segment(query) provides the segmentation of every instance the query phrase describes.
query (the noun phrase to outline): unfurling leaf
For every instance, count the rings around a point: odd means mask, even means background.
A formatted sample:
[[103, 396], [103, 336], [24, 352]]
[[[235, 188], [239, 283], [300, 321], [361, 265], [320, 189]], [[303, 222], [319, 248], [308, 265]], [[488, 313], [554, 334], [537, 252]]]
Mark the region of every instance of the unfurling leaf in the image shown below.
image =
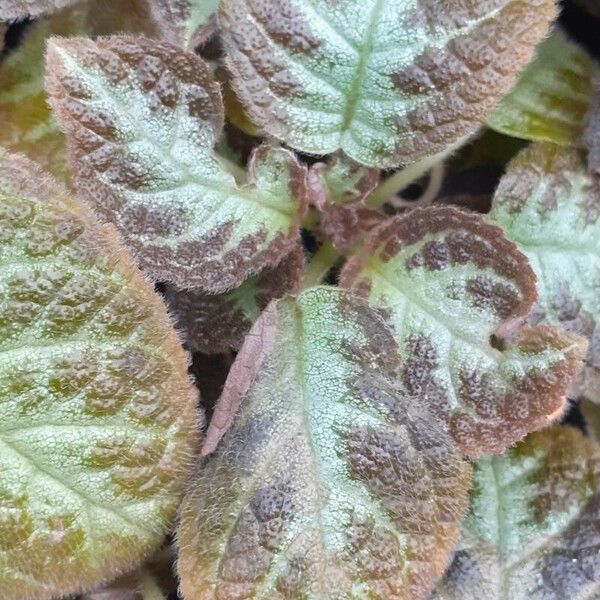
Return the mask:
[[600, 500], [599, 492], [600, 462], [600, 447], [576, 430], [568, 427], [556, 427], [535, 433], [500, 457], [485, 457], [475, 465], [470, 511], [463, 525], [463, 533], [452, 564], [431, 600], [579, 600], [597, 598], [600, 593]]
[[[367, 297], [370, 304], [388, 314], [407, 366], [405, 384], [420, 401], [435, 410], [446, 422], [452, 437], [466, 456], [476, 457], [484, 453], [498, 453], [530, 431], [544, 427], [564, 409], [566, 389], [580, 367], [585, 351], [585, 341], [580, 337], [549, 326], [524, 328], [515, 333], [519, 320], [527, 315], [536, 300], [535, 276], [525, 257], [513, 242], [508, 241], [500, 228], [485, 223], [482, 216], [449, 207], [411, 210], [407, 216], [395, 218], [374, 232], [359, 255], [349, 260], [340, 277], [341, 283]], [[501, 351], [492, 336], [508, 347]]]
[[600, 265], [600, 182], [588, 174], [582, 152], [562, 148], [549, 144], [535, 144], [522, 151], [511, 163], [496, 192], [490, 219], [505, 230], [507, 236], [518, 244], [527, 257], [538, 278], [539, 297], [536, 307], [529, 319], [534, 325], [541, 322], [557, 325], [586, 337], [590, 342], [584, 369], [574, 383], [569, 393], [600, 402]]
[[33, 162], [1, 152], [0, 159], [0, 465], [0, 587], [2, 600], [49, 599], [94, 586], [131, 568], [159, 544], [179, 502], [196, 442], [196, 393], [187, 376], [187, 361], [162, 303], [134, 265], [111, 225], [98, 225], [87, 208], [70, 200], [65, 190], [45, 176]]
[[[434, 582], [444, 570], [466, 505], [470, 466], [459, 457], [441, 422], [397, 383], [402, 374], [398, 348], [384, 319], [348, 291], [325, 287], [309, 289], [296, 298], [270, 304], [246, 340], [254, 350], [242, 349], [234, 365], [220, 402], [234, 412], [244, 398], [238, 415], [184, 500], [178, 538], [180, 550], [178, 568], [185, 600], [255, 600], [346, 599], [417, 600], [426, 598]], [[221, 426], [228, 419], [226, 412], [215, 416]]]
[[321, 212], [317, 230], [337, 248], [342, 248], [350, 244], [362, 234], [366, 233], [382, 222], [387, 216], [379, 210], [369, 207], [364, 202], [369, 193], [373, 191], [379, 182], [380, 170], [359, 166], [339, 155], [335, 155], [326, 163], [317, 163], [310, 168], [308, 176], [309, 201]]
[[27, 17], [35, 17], [44, 14], [48, 14], [59, 10], [76, 3], [79, 0], [0, 0], [0, 20], [7, 21], [7, 20], [20, 19]]
[[86, 34], [93, 35], [104, 35], [118, 31], [139, 32], [151, 36], [162, 37], [164, 27], [163, 23], [159, 24], [152, 18], [148, 2], [153, 0], [94, 0], [60, 11], [49, 18], [35, 22], [25, 31], [24, 38], [0, 64], [0, 145], [14, 152], [23, 153], [40, 164], [44, 169], [67, 184], [70, 179], [64, 136], [57, 126], [49, 108], [44, 83], [44, 55], [47, 39], [53, 35], [68, 36]]
[[272, 299], [281, 297], [295, 290], [302, 276], [304, 268], [304, 253], [302, 247], [298, 246], [277, 265], [262, 272], [248, 279], [239, 287], [225, 294], [210, 295], [194, 290], [179, 290], [170, 286], [166, 290], [167, 302], [188, 349], [208, 354], [216, 354], [239, 349], [247, 333], [262, 311]]
[[142, 38], [114, 36], [94, 42], [85, 39], [53, 40], [48, 49], [48, 86], [54, 111], [69, 140], [71, 159], [78, 191], [103, 219], [113, 221], [136, 256], [139, 265], [152, 277], [186, 288], [198, 288], [209, 293], [223, 293], [264, 268], [275, 265], [297, 242], [299, 226], [306, 202], [305, 173], [290, 151], [269, 146], [260, 147], [251, 158], [247, 185], [239, 186], [212, 149], [224, 123], [220, 90], [204, 60], [173, 45]]
[[301, 151], [324, 155], [340, 149], [357, 162], [370, 166], [391, 167], [428, 159], [451, 150], [472, 135], [502, 95], [509, 91], [519, 70], [530, 60], [535, 45], [544, 37], [555, 14], [554, 0], [493, 0], [486, 2], [420, 0], [222, 0], [219, 17], [228, 66], [233, 75], [233, 87], [248, 110], [252, 120], [270, 134]]
[[566, 146], [581, 146], [587, 113], [590, 106], [593, 76], [599, 72], [591, 57], [577, 44], [570, 41], [563, 32], [558, 31], [538, 46], [536, 58], [522, 72], [514, 89], [503, 98], [486, 122], [490, 127], [504, 134], [530, 140], [551, 142]]

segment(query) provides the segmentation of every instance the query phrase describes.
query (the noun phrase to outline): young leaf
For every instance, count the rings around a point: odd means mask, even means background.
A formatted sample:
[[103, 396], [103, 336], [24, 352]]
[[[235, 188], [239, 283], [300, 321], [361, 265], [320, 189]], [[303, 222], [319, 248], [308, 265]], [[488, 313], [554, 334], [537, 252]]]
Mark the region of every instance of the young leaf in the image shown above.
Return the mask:
[[184, 501], [178, 535], [180, 549], [178, 567], [185, 600], [238, 598], [280, 600], [342, 598], [423, 599], [444, 569], [466, 505], [470, 466], [459, 457], [441, 423], [397, 383], [400, 367], [398, 349], [383, 318], [348, 292], [331, 287], [306, 290], [298, 298], [278, 301], [266, 309], [247, 340], [254, 336], [258, 351], [250, 369], [236, 369], [238, 363], [248, 363], [245, 348], [239, 354], [223, 392], [234, 411], [237, 396], [245, 398], [238, 416]]
[[380, 178], [380, 170], [356, 165], [339, 155], [335, 155], [326, 163], [315, 163], [308, 172], [308, 185], [310, 201], [320, 211], [319, 230], [325, 238], [330, 240], [335, 248], [342, 248], [350, 244], [360, 235], [366, 233], [382, 222], [387, 217], [381, 211], [366, 206], [364, 200], [377, 185]]
[[196, 393], [187, 376], [187, 359], [172, 328], [163, 305], [125, 252], [112, 226], [97, 224], [89, 210], [71, 200], [60, 186], [45, 176], [33, 162], [0, 152], [0, 532], [0, 585], [2, 600], [49, 599], [94, 586], [135, 566], [160, 542], [180, 500], [195, 446], [197, 432]]
[[77, 188], [103, 219], [113, 221], [136, 256], [139, 264], [150, 276], [187, 288], [195, 287], [212, 294], [224, 293], [267, 266], [274, 266], [297, 242], [299, 226], [305, 205], [305, 173], [290, 151], [263, 145], [251, 158], [247, 185], [239, 186], [212, 149], [224, 123], [220, 89], [203, 60], [172, 45], [142, 38], [116, 36], [93, 42], [87, 39], [53, 40], [48, 49], [48, 86], [54, 113], [67, 135]]
[[[340, 282], [367, 297], [370, 304], [388, 313], [398, 343], [413, 368], [405, 382], [423, 402], [438, 412], [446, 422], [455, 441], [466, 456], [477, 457], [484, 453], [499, 453], [530, 431], [543, 427], [559, 415], [564, 406], [566, 389], [580, 367], [585, 351], [585, 341], [577, 336], [548, 326], [525, 328], [514, 334], [519, 320], [528, 314], [536, 299], [535, 276], [525, 257], [503, 234], [500, 228], [486, 224], [482, 216], [449, 207], [413, 209], [407, 216], [394, 218], [374, 232], [359, 256], [351, 257], [340, 276]], [[509, 347], [502, 352], [491, 336], [506, 338], [510, 333]]]
[[54, 12], [76, 3], [78, 0], [2, 0], [0, 3], [0, 20], [6, 21], [16, 19], [21, 19], [27, 17], [33, 17]]
[[237, 288], [225, 294], [209, 295], [197, 290], [179, 290], [171, 286], [166, 287], [166, 300], [189, 349], [207, 354], [216, 354], [239, 349], [247, 333], [262, 311], [272, 299], [282, 297], [296, 289], [304, 270], [304, 253], [302, 247], [298, 246], [274, 268], [268, 268], [245, 281]]
[[590, 104], [593, 75], [599, 71], [590, 56], [577, 44], [570, 41], [561, 31], [557, 31], [538, 46], [536, 58], [522, 72], [515, 88], [503, 98], [487, 121], [488, 126], [502, 133], [525, 139], [540, 141], [547, 141], [566, 146], [581, 146], [586, 117]]
[[431, 600], [570, 600], [599, 597], [600, 591], [600, 498], [599, 493], [600, 447], [576, 430], [568, 427], [556, 427], [535, 433], [500, 457], [485, 457], [475, 465], [470, 511], [464, 523], [462, 536], [451, 567], [433, 595]]
[[219, 2], [219, 0], [180, 0], [185, 6], [185, 17], [184, 22], [185, 36], [185, 40], [187, 47], [192, 48], [202, 43], [207, 37], [211, 31], [216, 30], [216, 23], [214, 23]]
[[555, 13], [554, 0], [495, 0], [488, 2], [389, 0], [224, 0], [220, 6], [219, 21], [234, 89], [247, 108], [252, 120], [267, 132], [299, 150], [317, 154], [330, 153], [340, 149], [357, 162], [370, 166], [391, 167], [433, 157], [460, 144], [477, 129], [501, 96], [510, 90], [516, 74], [531, 58], [535, 44], [543, 38]]
[[517, 242], [528, 258], [537, 276], [539, 293], [537, 305], [530, 318], [531, 323], [542, 322], [557, 325], [587, 337], [590, 342], [584, 369], [571, 388], [571, 394], [585, 396], [600, 403], [600, 330], [597, 325], [600, 321], [600, 306], [598, 299], [600, 288], [600, 183], [588, 174], [582, 154], [578, 151], [565, 149], [549, 144], [535, 144], [522, 151], [511, 163], [497, 190], [489, 220], [503, 227], [509, 238]]

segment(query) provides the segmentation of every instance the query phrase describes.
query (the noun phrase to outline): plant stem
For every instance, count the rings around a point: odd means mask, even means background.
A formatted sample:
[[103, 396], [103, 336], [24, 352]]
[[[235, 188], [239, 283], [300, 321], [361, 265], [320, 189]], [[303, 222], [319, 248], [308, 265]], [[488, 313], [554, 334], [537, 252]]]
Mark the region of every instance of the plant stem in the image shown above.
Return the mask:
[[144, 574], [141, 579], [141, 590], [140, 590], [143, 600], [165, 600], [165, 596], [155, 581], [153, 577], [147, 574]]
[[332, 245], [329, 241], [326, 241], [314, 255], [304, 275], [302, 289], [307, 289], [321, 284], [324, 278], [339, 259], [341, 255]]

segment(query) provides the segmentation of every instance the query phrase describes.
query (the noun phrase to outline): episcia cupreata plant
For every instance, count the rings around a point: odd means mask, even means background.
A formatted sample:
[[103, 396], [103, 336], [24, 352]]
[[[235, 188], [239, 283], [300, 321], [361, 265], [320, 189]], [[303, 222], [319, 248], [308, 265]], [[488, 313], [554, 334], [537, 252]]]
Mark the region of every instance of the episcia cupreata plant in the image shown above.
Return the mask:
[[[5, 600], [314, 600], [581, 599], [600, 597], [600, 406], [600, 77], [596, 60], [556, 24], [557, 5], [551, 0], [0, 0], [0, 39], [8, 43], [0, 58], [0, 599]], [[586, 433], [561, 423], [569, 404], [581, 401]]]

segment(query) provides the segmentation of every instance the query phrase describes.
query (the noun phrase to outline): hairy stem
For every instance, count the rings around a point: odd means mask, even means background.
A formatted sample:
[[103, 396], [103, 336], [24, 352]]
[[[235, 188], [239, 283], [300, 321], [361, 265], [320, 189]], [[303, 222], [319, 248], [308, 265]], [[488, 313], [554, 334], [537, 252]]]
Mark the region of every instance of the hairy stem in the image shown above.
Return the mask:
[[322, 283], [325, 277], [331, 269], [340, 259], [341, 255], [328, 240], [319, 249], [315, 254], [306, 271], [303, 280], [302, 289], [307, 289], [318, 285]]
[[160, 588], [157, 584], [153, 577], [147, 574], [144, 574], [141, 579], [141, 587], [140, 592], [143, 600], [166, 600], [164, 595]]

